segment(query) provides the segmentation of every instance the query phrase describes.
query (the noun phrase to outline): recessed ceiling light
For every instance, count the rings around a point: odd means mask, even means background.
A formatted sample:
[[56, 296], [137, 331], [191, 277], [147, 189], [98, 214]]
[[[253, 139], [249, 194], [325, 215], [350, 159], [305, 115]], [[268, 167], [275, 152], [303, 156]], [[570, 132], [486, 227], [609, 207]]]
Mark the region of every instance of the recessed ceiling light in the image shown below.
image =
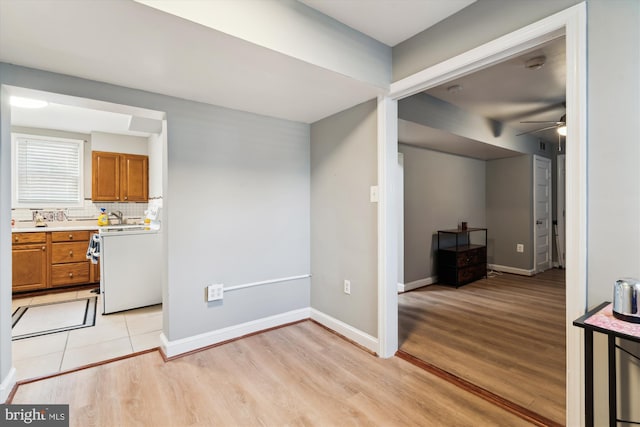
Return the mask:
[[14, 96], [10, 96], [10, 104], [13, 106], [23, 108], [42, 108], [48, 105], [47, 101], [28, 98]]

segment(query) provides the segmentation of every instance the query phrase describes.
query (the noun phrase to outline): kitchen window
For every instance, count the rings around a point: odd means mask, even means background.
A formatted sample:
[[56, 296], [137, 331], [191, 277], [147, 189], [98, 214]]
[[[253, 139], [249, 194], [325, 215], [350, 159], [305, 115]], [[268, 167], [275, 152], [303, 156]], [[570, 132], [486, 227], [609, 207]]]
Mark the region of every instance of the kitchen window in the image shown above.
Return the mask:
[[22, 208], [65, 207], [81, 206], [83, 201], [83, 140], [78, 140], [30, 135], [12, 134], [13, 164], [13, 207]]

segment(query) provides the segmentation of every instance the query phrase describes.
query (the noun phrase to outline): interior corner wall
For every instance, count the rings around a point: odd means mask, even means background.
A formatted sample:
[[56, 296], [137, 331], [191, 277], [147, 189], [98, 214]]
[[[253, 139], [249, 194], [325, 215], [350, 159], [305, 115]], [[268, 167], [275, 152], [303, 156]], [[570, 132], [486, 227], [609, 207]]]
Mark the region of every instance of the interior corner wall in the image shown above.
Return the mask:
[[435, 253], [437, 249], [437, 230], [456, 228], [460, 221], [466, 221], [470, 227], [484, 227], [486, 223], [485, 188], [486, 172], [485, 161], [438, 152], [408, 145], [400, 144], [399, 151], [404, 154], [404, 265], [405, 283], [427, 279], [437, 275], [437, 267], [435, 263]]
[[[377, 184], [377, 100], [372, 100], [311, 124], [311, 307], [372, 336], [377, 338], [377, 296], [378, 292], [377, 261], [377, 204], [370, 201], [370, 186]], [[343, 293], [344, 279], [351, 280], [351, 295]]]
[[[534, 250], [533, 245], [533, 166], [531, 154], [521, 156], [487, 161], [486, 197], [488, 238], [489, 242], [487, 258], [489, 264], [493, 264], [526, 270], [533, 269]], [[516, 244], [524, 244], [524, 253], [516, 253]]]

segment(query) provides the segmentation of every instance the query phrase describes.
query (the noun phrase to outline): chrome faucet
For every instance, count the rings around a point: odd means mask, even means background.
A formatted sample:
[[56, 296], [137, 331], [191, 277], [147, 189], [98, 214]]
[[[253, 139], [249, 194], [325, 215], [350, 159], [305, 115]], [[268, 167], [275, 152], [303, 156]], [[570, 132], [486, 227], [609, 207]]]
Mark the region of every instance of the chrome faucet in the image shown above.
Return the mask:
[[124, 220], [124, 216], [122, 212], [118, 210], [118, 211], [113, 212], [109, 212], [109, 216], [113, 215], [114, 216], [119, 219], [119, 224], [123, 224]]

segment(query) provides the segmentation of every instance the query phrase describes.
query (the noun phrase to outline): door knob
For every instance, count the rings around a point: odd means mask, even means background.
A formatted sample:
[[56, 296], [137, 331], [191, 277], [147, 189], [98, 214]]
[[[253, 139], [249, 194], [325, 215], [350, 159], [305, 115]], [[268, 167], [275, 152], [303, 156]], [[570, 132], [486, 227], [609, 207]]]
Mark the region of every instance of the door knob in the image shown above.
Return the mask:
[[543, 223], [543, 221], [541, 220], [537, 220], [536, 223], [538, 225], [542, 225]]

